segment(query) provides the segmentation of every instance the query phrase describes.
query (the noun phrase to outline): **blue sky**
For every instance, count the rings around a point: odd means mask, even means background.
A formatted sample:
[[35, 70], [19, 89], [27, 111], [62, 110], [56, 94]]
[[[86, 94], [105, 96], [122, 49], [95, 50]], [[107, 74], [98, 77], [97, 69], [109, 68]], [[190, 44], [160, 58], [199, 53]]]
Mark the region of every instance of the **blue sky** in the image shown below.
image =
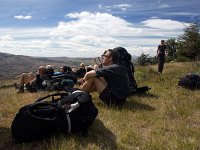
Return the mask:
[[200, 13], [199, 8], [200, 4], [200, 0], [169, 0], [165, 1], [161, 0], [50, 0], [46, 1], [36, 0], [0, 0], [0, 52], [9, 53], [19, 55], [60, 57], [58, 56], [77, 57], [95, 57], [101, 55], [105, 49], [114, 48], [120, 46], [124, 47], [133, 55], [140, 56], [141, 53], [148, 54], [153, 57], [156, 53], [157, 46], [160, 42], [161, 39], [166, 40], [170, 38], [176, 38], [183, 33], [183, 29], [187, 26], [189, 22], [200, 20]]

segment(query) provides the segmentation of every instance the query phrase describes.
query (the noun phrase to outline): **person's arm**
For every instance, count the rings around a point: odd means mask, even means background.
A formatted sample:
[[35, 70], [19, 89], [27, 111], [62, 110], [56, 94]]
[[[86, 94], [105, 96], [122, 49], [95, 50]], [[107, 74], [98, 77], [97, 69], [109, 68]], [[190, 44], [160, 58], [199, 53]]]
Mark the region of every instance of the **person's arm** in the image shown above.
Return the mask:
[[156, 57], [158, 57], [159, 53], [159, 46], [158, 46], [156, 54]]
[[169, 55], [167, 53], [167, 46], [165, 44], [165, 51], [164, 49], [165, 55]]
[[157, 55], [157, 58], [160, 53], [160, 45], [158, 45], [158, 46], [156, 57]]
[[86, 81], [91, 78], [96, 77], [96, 71], [94, 70], [90, 70], [92, 71], [87, 72], [83, 78], [83, 81]]

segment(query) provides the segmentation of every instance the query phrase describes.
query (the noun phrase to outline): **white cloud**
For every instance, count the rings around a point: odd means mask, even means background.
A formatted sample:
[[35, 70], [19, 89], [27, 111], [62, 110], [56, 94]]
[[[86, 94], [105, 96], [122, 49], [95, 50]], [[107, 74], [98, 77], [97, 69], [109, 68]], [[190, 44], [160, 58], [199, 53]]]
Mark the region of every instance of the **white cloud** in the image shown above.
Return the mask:
[[169, 28], [169, 30], [178, 29], [184, 29], [185, 27], [185, 25], [188, 25], [186, 23], [175, 21], [168, 19], [150, 19], [146, 20], [142, 22], [144, 25], [144, 26], [153, 28], [164, 29], [168, 30]]
[[32, 16], [28, 15], [27, 16], [19, 15], [18, 16], [14, 16], [15, 19], [22, 20], [29, 20], [33, 17]]
[[120, 4], [118, 5], [113, 5], [112, 9], [113, 8], [117, 8], [120, 9], [124, 11], [132, 6], [128, 4]]
[[111, 14], [105, 13], [101, 13], [97, 12], [97, 13], [86, 12], [82, 12], [80, 13], [76, 13], [72, 14], [72, 13], [65, 15], [71, 18], [77, 19], [76, 21], [68, 22], [60, 22], [57, 28], [54, 32], [54, 34], [59, 33], [61, 33], [66, 36], [67, 34], [68, 36], [70, 32], [70, 35], [79, 34], [86, 35], [91, 34], [99, 37], [106, 36], [106, 37], [111, 36], [124, 36], [120, 33], [125, 33], [125, 35], [131, 34], [132, 36], [141, 32], [140, 28], [136, 28], [130, 23], [118, 17], [112, 16]]
[[198, 16], [199, 14], [198, 13], [184, 12], [170, 12], [167, 14], [172, 15], [186, 16]]
[[162, 4], [158, 7], [161, 8], [169, 8], [171, 7], [167, 4]]
[[14, 39], [8, 34], [7, 34], [5, 35], [4, 35], [0, 37], [0, 41], [9, 41]]
[[122, 4], [110, 5], [104, 6], [101, 4], [99, 4], [98, 7], [100, 9], [107, 9], [107, 11], [111, 11], [113, 9], [118, 9], [122, 11], [124, 11], [131, 7], [131, 5], [129, 4]]
[[102, 54], [105, 49], [112, 48], [119, 46], [125, 47], [131, 54], [139, 56], [142, 52], [146, 54], [155, 55], [157, 45], [159, 44], [161, 39], [167, 40], [169, 38], [175, 38], [183, 32], [182, 29], [184, 28], [183, 23], [171, 20], [167, 20], [156, 18], [152, 18], [144, 21], [136, 25], [132, 24], [121, 18], [112, 15], [107, 13], [101, 13], [83, 12], [79, 13], [70, 13], [65, 15], [72, 21], [60, 22], [58, 23], [57, 27], [51, 28], [40, 28], [6, 29], [0, 29], [0, 33], [2, 34], [1, 39], [11, 40], [6, 43], [0, 42], [0, 52], [9, 52], [15, 54], [27, 55], [34, 56], [57, 56], [80, 57], [96, 57]]

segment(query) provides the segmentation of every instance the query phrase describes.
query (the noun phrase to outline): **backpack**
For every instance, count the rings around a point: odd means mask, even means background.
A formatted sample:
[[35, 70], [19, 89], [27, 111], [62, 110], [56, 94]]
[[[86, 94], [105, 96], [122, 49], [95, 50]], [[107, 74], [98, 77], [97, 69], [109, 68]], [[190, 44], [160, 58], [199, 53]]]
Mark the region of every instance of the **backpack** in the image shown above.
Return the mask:
[[91, 99], [91, 95], [80, 90], [76, 90], [71, 93], [57, 93], [48, 95], [40, 98], [36, 100], [33, 104], [29, 104], [20, 108], [13, 121], [11, 125], [11, 130], [13, 142], [17, 143], [28, 142], [30, 141], [48, 137], [56, 133], [62, 133], [68, 135], [71, 133], [81, 133], [83, 136], [86, 135], [89, 128], [92, 124], [96, 117], [98, 113], [98, 109], [94, 105]]
[[48, 76], [48, 78], [44, 80], [43, 81], [40, 77], [36, 77], [35, 82], [36, 83], [38, 83], [33, 85], [35, 86], [32, 86], [28, 87], [28, 91], [32, 92], [36, 92], [40, 90], [47, 91], [52, 91], [54, 90], [59, 91], [66, 90], [72, 88], [73, 88], [74, 85], [77, 81], [77, 77], [75, 75], [68, 73], [63, 74], [54, 76]]
[[193, 90], [194, 89], [200, 89], [200, 76], [199, 76], [195, 74], [191, 74], [187, 75], [183, 77], [180, 78], [178, 82], [178, 86], [179, 86], [189, 89]]
[[116, 51], [120, 54], [120, 58], [119, 62], [121, 66], [122, 65], [127, 68], [128, 72], [129, 79], [130, 83], [130, 92], [136, 91], [137, 87], [137, 84], [135, 79], [134, 78], [134, 67], [132, 62], [131, 61], [132, 57], [131, 54], [129, 54], [125, 48], [121, 47], [117, 47], [112, 50]]
[[54, 79], [44, 80], [42, 84], [43, 84], [42, 88], [41, 89], [45, 91], [56, 91], [54, 90], [59, 91], [64, 91], [62, 90], [67, 91], [67, 90], [72, 88], [74, 87], [74, 83], [73, 80], [69, 79], [56, 78]]
[[127, 68], [128, 72], [128, 75], [130, 83], [130, 90], [129, 95], [136, 94], [144, 93], [145, 92], [151, 89], [151, 88], [147, 86], [139, 87], [137, 85], [136, 81], [134, 77], [134, 66], [131, 60], [132, 58], [131, 54], [129, 54], [127, 50], [125, 48], [121, 47], [117, 47], [112, 50], [119, 52], [118, 53], [120, 54], [120, 58], [119, 62], [121, 66], [122, 65]]

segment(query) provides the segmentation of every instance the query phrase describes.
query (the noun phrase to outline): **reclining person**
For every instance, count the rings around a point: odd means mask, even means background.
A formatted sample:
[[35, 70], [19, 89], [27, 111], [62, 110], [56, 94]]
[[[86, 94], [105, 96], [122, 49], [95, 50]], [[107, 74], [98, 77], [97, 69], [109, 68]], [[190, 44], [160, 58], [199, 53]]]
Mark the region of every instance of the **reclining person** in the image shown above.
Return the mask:
[[67, 66], [60, 67], [60, 69], [58, 72], [54, 72], [54, 73], [51, 77], [51, 79], [65, 79], [72, 80], [68, 82], [74, 81], [73, 82], [74, 85], [77, 81], [77, 77], [74, 72], [73, 72], [71, 67]]
[[47, 73], [47, 75], [50, 79], [51, 77], [52, 76], [55, 74], [54, 69], [52, 65], [46, 65]]
[[101, 100], [109, 106], [114, 105], [120, 105], [124, 103], [129, 93], [129, 82], [128, 73], [125, 67], [122, 66], [118, 64], [119, 62], [119, 53], [110, 49], [106, 51], [105, 51], [103, 55], [102, 56], [102, 61], [103, 67], [92, 70], [86, 73], [84, 77], [81, 79], [82, 83], [80, 87], [80, 89], [86, 92], [88, 92], [97, 91]]
[[[72, 70], [71, 67], [67, 66], [64, 66], [59, 68], [61, 69], [57, 72], [54, 72], [53, 76], [63, 75], [64, 74], [69, 73], [70, 74], [74, 72]], [[74, 73], [74, 74], [75, 74], [76, 73]]]
[[24, 93], [24, 86], [26, 87], [29, 92], [34, 92], [36, 89], [36, 87], [41, 86], [42, 81], [47, 78], [47, 72], [48, 72], [45, 66], [40, 66], [38, 69], [37, 73], [35, 76], [32, 72], [28, 73], [22, 73], [20, 77], [20, 86], [18, 90], [17, 89], [17, 93]]

